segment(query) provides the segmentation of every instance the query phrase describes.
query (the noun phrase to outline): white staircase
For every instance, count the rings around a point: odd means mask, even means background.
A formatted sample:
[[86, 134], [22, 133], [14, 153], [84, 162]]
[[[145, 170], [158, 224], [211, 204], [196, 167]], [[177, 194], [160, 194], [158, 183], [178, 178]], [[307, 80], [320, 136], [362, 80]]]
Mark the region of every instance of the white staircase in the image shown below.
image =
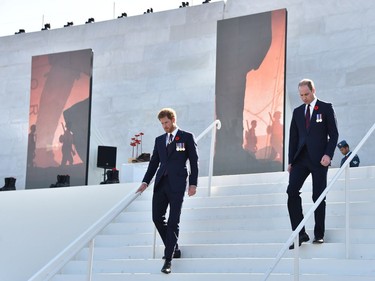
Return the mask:
[[[214, 177], [211, 198], [205, 186], [207, 179], [201, 179], [199, 191], [195, 197], [186, 197], [181, 218], [179, 243], [183, 258], [172, 260], [172, 272], [169, 276], [161, 273], [163, 249], [158, 235], [155, 260], [153, 256], [153, 237], [154, 230], [151, 219], [151, 189], [147, 190], [126, 210], [112, 223], [105, 228], [95, 239], [93, 271], [93, 281], [177, 280], [181, 281], [190, 280], [196, 281], [263, 280], [264, 275], [291, 234], [290, 224], [286, 206], [288, 173], [275, 173]], [[300, 281], [347, 281], [375, 281], [375, 167], [361, 167], [350, 170], [350, 213], [349, 258], [345, 259], [345, 185], [342, 176], [327, 197], [327, 211], [325, 244], [319, 245], [304, 243], [300, 248]], [[86, 280], [88, 249], [84, 249], [55, 276], [52, 281], [71, 281]], [[293, 274], [293, 251], [288, 251], [276, 268], [268, 280], [295, 280]], [[312, 204], [311, 195], [311, 182], [309, 178], [302, 190], [305, 214]], [[308, 221], [307, 230], [312, 240], [313, 218]], [[328, 175], [331, 179], [338, 169], [331, 169]]]

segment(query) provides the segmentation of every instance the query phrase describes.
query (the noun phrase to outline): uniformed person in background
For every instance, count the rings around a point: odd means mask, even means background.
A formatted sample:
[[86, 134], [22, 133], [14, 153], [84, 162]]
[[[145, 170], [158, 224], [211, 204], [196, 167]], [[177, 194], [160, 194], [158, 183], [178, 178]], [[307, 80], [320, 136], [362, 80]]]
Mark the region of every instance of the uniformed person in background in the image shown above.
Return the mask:
[[[337, 148], [338, 147], [340, 151], [344, 156], [341, 161], [340, 167], [342, 166], [347, 159], [351, 154], [352, 153], [350, 150], [348, 143], [344, 140], [343, 140], [337, 144]], [[358, 167], [360, 163], [360, 159], [359, 159], [358, 155], [355, 155], [351, 161], [350, 163], [350, 167]]]

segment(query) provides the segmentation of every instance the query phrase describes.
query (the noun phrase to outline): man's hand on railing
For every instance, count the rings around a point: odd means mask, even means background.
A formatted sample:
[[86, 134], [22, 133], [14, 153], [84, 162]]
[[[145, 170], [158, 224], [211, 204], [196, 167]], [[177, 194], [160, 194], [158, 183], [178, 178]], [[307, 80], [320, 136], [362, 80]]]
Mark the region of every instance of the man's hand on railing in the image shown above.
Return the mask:
[[136, 192], [137, 193], [142, 193], [148, 186], [149, 185], [145, 182], [142, 182], [142, 183]]

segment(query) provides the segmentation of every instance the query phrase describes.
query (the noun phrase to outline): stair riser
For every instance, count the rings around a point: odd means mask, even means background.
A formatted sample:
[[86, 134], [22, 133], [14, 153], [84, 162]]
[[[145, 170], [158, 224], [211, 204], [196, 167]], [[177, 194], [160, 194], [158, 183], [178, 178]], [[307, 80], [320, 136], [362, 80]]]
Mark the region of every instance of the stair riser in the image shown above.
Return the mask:
[[[196, 273], [245, 273], [260, 274], [266, 272], [274, 259], [210, 259], [208, 260], [195, 258], [197, 259], [189, 259], [173, 260], [173, 267], [176, 272], [183, 273], [195, 272]], [[357, 275], [372, 276], [375, 278], [375, 260], [335, 260], [331, 259], [327, 260], [323, 263], [317, 259], [304, 259], [300, 261], [300, 273], [319, 274], [324, 273], [338, 276], [345, 275]], [[123, 272], [132, 273], [149, 273], [154, 274], [159, 273], [163, 262], [161, 259], [152, 259], [148, 260], [127, 260], [95, 261], [93, 265], [93, 273], [119, 273]], [[87, 268], [87, 262], [83, 261], [72, 261], [63, 269], [62, 273], [71, 274], [82, 274], [86, 272]], [[286, 258], [281, 260], [275, 269], [274, 273], [283, 273], [288, 274], [293, 272], [293, 259]]]
[[[290, 221], [288, 216], [275, 218], [271, 218], [266, 220], [262, 218], [232, 219], [220, 219], [190, 220], [183, 216], [180, 226], [180, 231], [227, 231], [235, 229], [240, 230], [267, 230], [290, 229]], [[109, 225], [103, 230], [102, 234], [111, 235], [130, 234], [135, 232], [140, 233], [149, 233], [153, 232], [154, 228], [152, 221], [148, 219], [141, 222], [123, 222], [113, 223]], [[349, 224], [351, 229], [359, 228], [364, 229], [371, 229], [375, 228], [375, 221], [372, 216], [351, 216]], [[326, 227], [333, 229], [345, 227], [345, 216], [338, 216], [328, 215], [326, 218]], [[312, 229], [314, 226], [314, 219], [309, 219], [306, 225], [307, 229]]]
[[[262, 230], [256, 231], [241, 230], [223, 231], [199, 232], [181, 232], [179, 236], [179, 244], [215, 244], [268, 243], [282, 243], [286, 241], [291, 234], [291, 230], [283, 229], [285, 230], [272, 231], [274, 230], [266, 231]], [[144, 233], [146, 234], [132, 235], [98, 235], [95, 239], [95, 245], [98, 247], [114, 246], [123, 247], [121, 246], [149, 245], [153, 245], [153, 233]], [[369, 229], [365, 231], [359, 230], [350, 230], [350, 243], [363, 243], [370, 244], [375, 243], [375, 229]], [[337, 230], [327, 229], [325, 237], [327, 243], [345, 243], [345, 230], [343, 229]], [[307, 232], [310, 233], [310, 239], [314, 238], [312, 229], [307, 229]]]
[[[283, 243], [271, 243], [267, 244], [236, 244], [230, 245], [222, 244], [182, 245], [182, 259], [201, 258], [209, 259], [212, 258], [271, 258], [275, 257], [283, 246]], [[150, 245], [147, 246], [109, 247], [95, 247], [95, 260], [118, 259], [150, 259], [153, 255], [153, 247]], [[341, 243], [329, 243], [321, 247], [321, 245], [313, 245], [310, 243], [304, 243], [300, 250], [300, 255], [302, 259], [317, 258], [334, 258], [339, 259], [345, 257], [345, 244]], [[375, 259], [375, 244], [357, 244], [350, 246], [350, 258], [357, 259]], [[75, 258], [75, 260], [86, 261], [88, 257], [88, 249], [84, 248]], [[160, 259], [163, 255], [164, 246], [157, 245], [155, 257]], [[290, 258], [294, 257], [294, 251], [288, 251], [285, 256]]]

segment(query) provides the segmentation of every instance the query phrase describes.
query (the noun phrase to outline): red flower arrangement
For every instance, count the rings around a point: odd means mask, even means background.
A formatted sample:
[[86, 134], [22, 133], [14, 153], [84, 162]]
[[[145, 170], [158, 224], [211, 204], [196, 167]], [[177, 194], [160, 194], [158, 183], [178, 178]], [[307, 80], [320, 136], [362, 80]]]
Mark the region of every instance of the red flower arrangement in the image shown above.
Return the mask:
[[142, 136], [145, 134], [142, 132], [139, 133], [140, 139], [140, 146], [141, 144], [140, 152], [142, 155]]
[[175, 138], [176, 141], [179, 141], [180, 139], [179, 135], [178, 137], [177, 135]]
[[318, 110], [320, 108], [316, 105], [315, 104], [314, 110]]
[[[132, 158], [137, 157], [138, 157], [138, 147], [140, 144], [140, 151], [142, 154], [142, 136], [145, 134], [142, 132], [138, 133], [140, 134], [135, 134], [135, 137], [131, 138], [131, 142], [130, 144], [132, 147]], [[134, 149], [136, 149], [136, 153], [134, 156]]]
[[129, 144], [133, 147], [132, 150], [132, 158], [134, 158], [134, 147], [137, 145], [136, 142], [133, 141]]

